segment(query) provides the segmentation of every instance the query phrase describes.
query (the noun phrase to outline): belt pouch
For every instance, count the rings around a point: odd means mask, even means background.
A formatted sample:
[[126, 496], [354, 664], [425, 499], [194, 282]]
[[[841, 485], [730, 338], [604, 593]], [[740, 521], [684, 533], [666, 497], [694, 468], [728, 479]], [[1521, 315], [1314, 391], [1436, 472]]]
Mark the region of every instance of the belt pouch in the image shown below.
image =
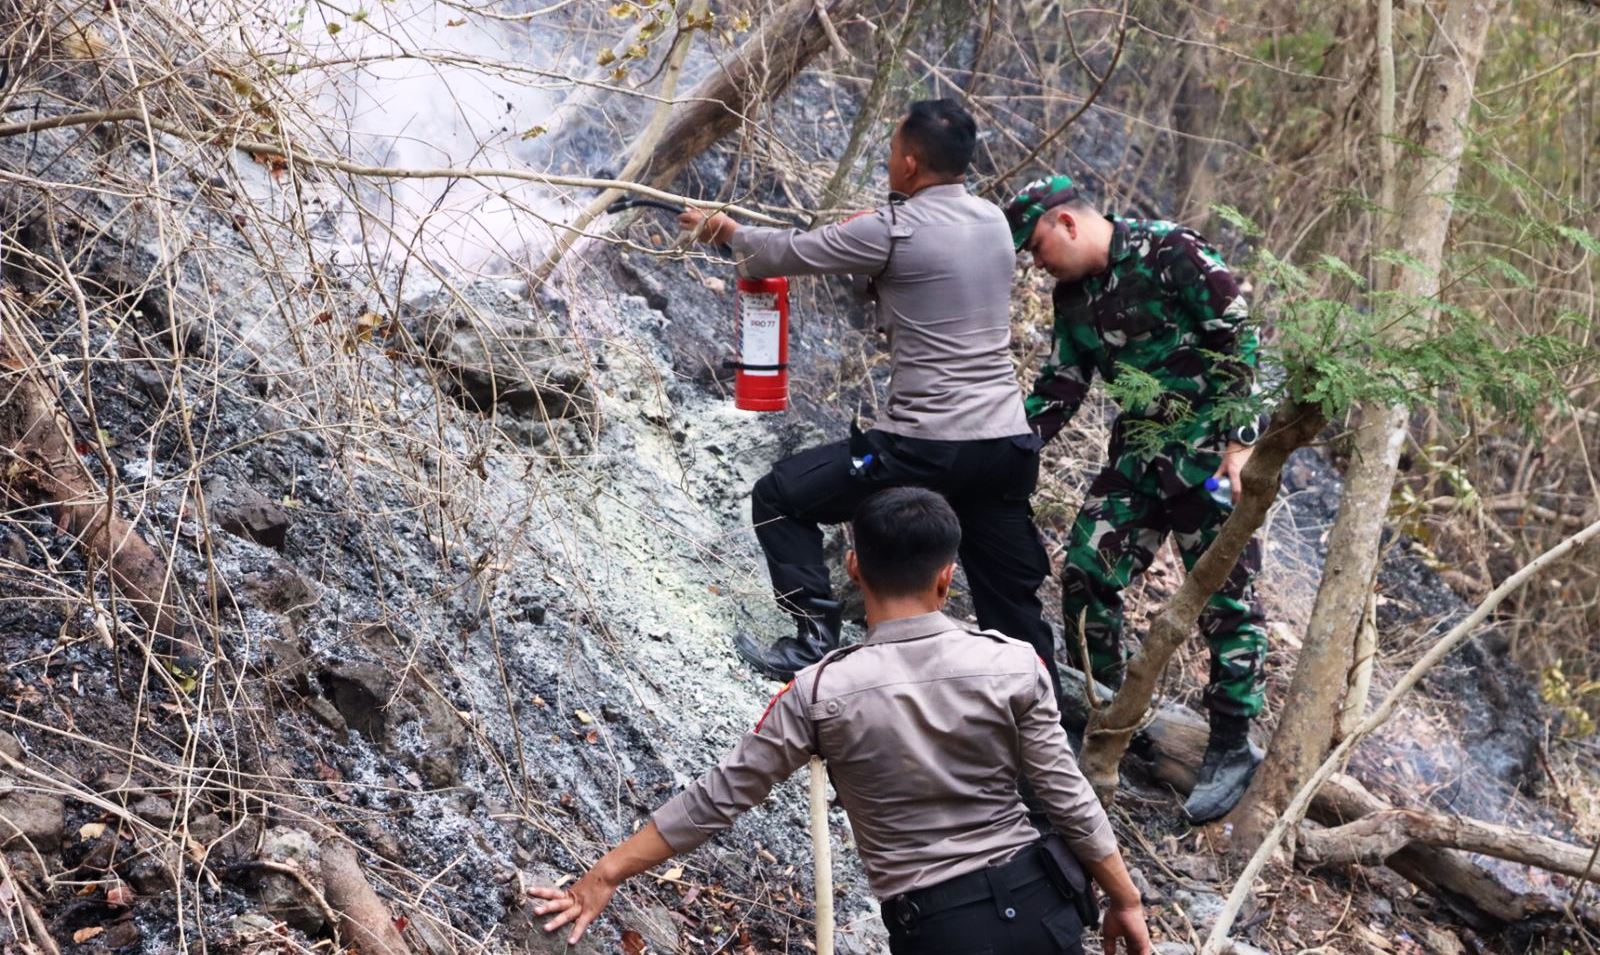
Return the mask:
[[1099, 908], [1094, 889], [1078, 859], [1059, 835], [1051, 835], [1044, 839], [1041, 846], [1047, 869], [1059, 890], [1072, 900], [1085, 926], [1097, 926], [1099, 921]]

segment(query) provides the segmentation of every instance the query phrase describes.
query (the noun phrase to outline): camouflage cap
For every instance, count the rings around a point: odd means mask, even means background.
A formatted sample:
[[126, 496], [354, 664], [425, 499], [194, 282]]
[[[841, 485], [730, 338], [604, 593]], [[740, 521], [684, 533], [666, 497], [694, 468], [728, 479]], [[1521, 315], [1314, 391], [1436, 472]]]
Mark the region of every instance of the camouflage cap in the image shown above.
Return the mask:
[[1007, 204], [1004, 211], [1012, 236], [1014, 248], [1020, 251], [1030, 238], [1039, 219], [1047, 209], [1078, 199], [1080, 195], [1071, 177], [1066, 175], [1056, 175], [1036, 180], [1030, 183]]

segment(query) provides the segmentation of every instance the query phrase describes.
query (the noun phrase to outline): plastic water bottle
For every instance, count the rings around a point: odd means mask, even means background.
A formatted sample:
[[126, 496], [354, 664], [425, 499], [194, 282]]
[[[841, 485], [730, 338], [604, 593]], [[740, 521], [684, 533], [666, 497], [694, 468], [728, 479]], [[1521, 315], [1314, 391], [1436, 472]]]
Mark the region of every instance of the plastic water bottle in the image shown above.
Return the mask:
[[1228, 478], [1219, 478], [1214, 476], [1206, 479], [1204, 486], [1212, 500], [1221, 508], [1225, 510], [1231, 510], [1233, 506], [1231, 483]]

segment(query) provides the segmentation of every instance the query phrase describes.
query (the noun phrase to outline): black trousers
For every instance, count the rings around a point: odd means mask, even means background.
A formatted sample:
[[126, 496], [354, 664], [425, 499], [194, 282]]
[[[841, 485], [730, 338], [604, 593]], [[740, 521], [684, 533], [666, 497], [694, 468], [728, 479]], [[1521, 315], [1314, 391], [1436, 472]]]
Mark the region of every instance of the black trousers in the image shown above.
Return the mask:
[[[778, 463], [753, 487], [752, 516], [779, 604], [791, 613], [803, 613], [807, 598], [832, 598], [820, 524], [846, 523], [859, 503], [876, 491], [897, 486], [922, 486], [946, 496], [960, 520], [962, 535], [959, 558], [967, 578], [979, 626], [1032, 644], [1045, 662], [1054, 686], [1058, 687], [1052, 631], [1044, 621], [1037, 591], [1050, 567], [1034, 524], [1029, 499], [1037, 483], [1039, 467], [1038, 439], [1032, 434], [976, 441], [936, 441], [902, 437], [875, 430], [799, 453]], [[873, 455], [867, 466], [855, 469], [851, 459]]]
[[885, 903], [885, 922], [890, 931], [890, 955], [1083, 955], [1083, 924], [1077, 906], [1048, 879], [1042, 879], [1004, 891], [1004, 898], [992, 896], [919, 916], [903, 925], [892, 905]]

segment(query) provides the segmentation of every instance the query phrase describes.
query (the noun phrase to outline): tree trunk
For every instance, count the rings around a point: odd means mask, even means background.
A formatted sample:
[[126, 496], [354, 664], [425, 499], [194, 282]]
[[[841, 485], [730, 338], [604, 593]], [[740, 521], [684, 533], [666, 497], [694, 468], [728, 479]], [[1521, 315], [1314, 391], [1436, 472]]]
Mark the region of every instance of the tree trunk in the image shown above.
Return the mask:
[[1109, 704], [1094, 711], [1088, 723], [1080, 766], [1102, 802], [1108, 804], [1115, 798], [1120, 761], [1150, 704], [1156, 682], [1175, 649], [1193, 634], [1203, 606], [1228, 577], [1252, 535], [1260, 527], [1278, 492], [1283, 465], [1290, 453], [1312, 440], [1326, 421], [1318, 409], [1289, 401], [1280, 407], [1241, 475], [1242, 497], [1213, 542], [1186, 577], [1183, 584], [1154, 617], [1140, 649], [1128, 665], [1124, 684]]
[[[1405, 432], [1406, 407], [1364, 408], [1337, 520], [1331, 535], [1325, 569], [1297, 668], [1269, 751], [1239, 806], [1230, 814], [1236, 854], [1249, 857], [1291, 797], [1310, 776], [1331, 745], [1358, 631], [1377, 563], [1379, 541]], [[1495, 6], [1494, 0], [1450, 0], [1440, 26], [1427, 72], [1416, 154], [1397, 215], [1407, 228], [1399, 230], [1401, 250], [1423, 267], [1401, 269], [1394, 281], [1400, 306], [1437, 298], [1444, 244], [1451, 217], [1450, 196], [1458, 179], [1475, 76]], [[1428, 308], [1417, 308], [1390, 333], [1401, 339], [1428, 326]]]
[[[1234, 850], [1248, 856], [1278, 810], [1328, 751], [1352, 670], [1354, 637], [1361, 626], [1378, 556], [1378, 545], [1404, 434], [1405, 409], [1371, 409], [1359, 428], [1338, 515], [1330, 537], [1317, 599], [1267, 757], [1256, 773], [1248, 791], [1230, 817], [1235, 833]], [[1257, 813], [1256, 806], [1270, 807], [1270, 812]]]
[[[1375, 51], [1379, 76], [1378, 106], [1377, 111], [1378, 152], [1380, 164], [1380, 190], [1377, 228], [1373, 230], [1379, 245], [1386, 248], [1392, 241], [1395, 210], [1398, 188], [1396, 129], [1396, 85], [1393, 31], [1393, 0], [1379, 0], [1377, 5]], [[1393, 278], [1388, 262], [1373, 260], [1371, 272], [1372, 288], [1388, 288]]]
[[[831, 44], [820, 17], [816, 0], [789, 0], [743, 43], [734, 59], [711, 72], [675, 107], [663, 135], [641, 176], [644, 181], [662, 186], [672, 181], [687, 165], [717, 141], [739, 127], [753, 109], [781, 94], [814, 57]], [[827, 13], [836, 23], [857, 15], [866, 5], [866, 0], [834, 0]]]
[[1215, 186], [1211, 142], [1218, 124], [1219, 101], [1213, 81], [1214, 66], [1210, 45], [1210, 29], [1214, 16], [1214, 0], [1200, 0], [1188, 9], [1186, 31], [1193, 42], [1186, 49], [1183, 77], [1175, 100], [1172, 118], [1176, 136], [1177, 172], [1174, 191], [1181, 197], [1181, 221], [1191, 228], [1204, 231], [1210, 219]]

